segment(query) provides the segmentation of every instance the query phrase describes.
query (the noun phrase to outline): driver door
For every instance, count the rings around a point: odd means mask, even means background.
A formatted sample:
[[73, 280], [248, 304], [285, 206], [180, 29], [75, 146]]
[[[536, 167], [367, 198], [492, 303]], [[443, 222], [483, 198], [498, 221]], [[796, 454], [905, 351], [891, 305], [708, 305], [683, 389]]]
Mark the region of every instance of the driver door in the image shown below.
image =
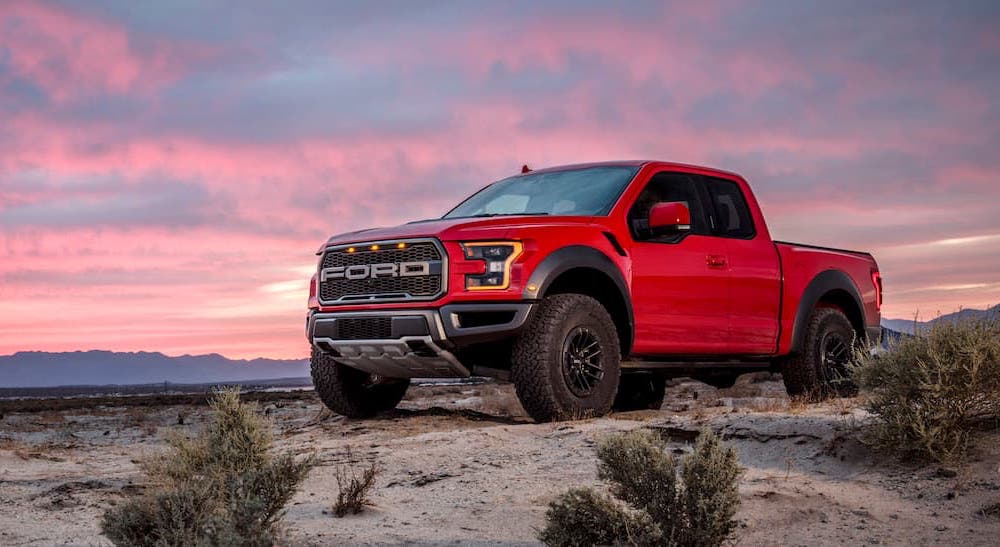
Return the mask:
[[[730, 277], [727, 264], [725, 241], [711, 234], [699, 177], [677, 172], [661, 172], [653, 175], [629, 211], [628, 221], [633, 241], [631, 248], [633, 305], [635, 328], [633, 353], [640, 355], [690, 355], [727, 353], [729, 342], [728, 298]], [[649, 212], [653, 205], [663, 202], [684, 202], [691, 214], [691, 230], [667, 234], [653, 233], [648, 227]]]

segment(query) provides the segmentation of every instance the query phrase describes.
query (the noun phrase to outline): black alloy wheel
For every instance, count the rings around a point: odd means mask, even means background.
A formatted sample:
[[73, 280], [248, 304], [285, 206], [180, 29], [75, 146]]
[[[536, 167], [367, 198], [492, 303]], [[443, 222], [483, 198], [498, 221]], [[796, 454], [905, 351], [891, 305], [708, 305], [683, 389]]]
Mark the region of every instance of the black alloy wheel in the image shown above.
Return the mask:
[[604, 377], [604, 373], [601, 344], [596, 334], [586, 327], [577, 327], [571, 330], [563, 344], [563, 376], [567, 386], [573, 394], [579, 397], [587, 397], [593, 394], [596, 387], [600, 384]]
[[852, 356], [851, 341], [845, 339], [841, 333], [836, 331], [826, 332], [821, 343], [820, 364], [820, 372], [825, 383], [833, 385], [849, 380], [849, 368]]

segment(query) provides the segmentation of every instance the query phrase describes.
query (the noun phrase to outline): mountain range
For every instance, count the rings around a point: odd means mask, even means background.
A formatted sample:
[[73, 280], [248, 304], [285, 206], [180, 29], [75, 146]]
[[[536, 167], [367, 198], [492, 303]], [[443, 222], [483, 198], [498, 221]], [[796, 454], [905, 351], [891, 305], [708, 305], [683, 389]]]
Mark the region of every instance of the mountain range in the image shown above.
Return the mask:
[[953, 313], [942, 315], [934, 319], [927, 321], [916, 321], [912, 319], [883, 319], [880, 324], [885, 328], [898, 332], [912, 335], [918, 330], [924, 330], [939, 322], [946, 322], [983, 319], [994, 317], [1000, 317], [1000, 304], [985, 310], [965, 309]]
[[233, 360], [218, 354], [169, 356], [156, 352], [115, 352], [94, 350], [59, 353], [28, 351], [0, 357], [0, 387], [47, 387], [77, 385], [125, 385], [163, 383], [209, 383], [305, 377], [309, 377], [309, 364], [307, 360], [279, 360], [271, 359]]

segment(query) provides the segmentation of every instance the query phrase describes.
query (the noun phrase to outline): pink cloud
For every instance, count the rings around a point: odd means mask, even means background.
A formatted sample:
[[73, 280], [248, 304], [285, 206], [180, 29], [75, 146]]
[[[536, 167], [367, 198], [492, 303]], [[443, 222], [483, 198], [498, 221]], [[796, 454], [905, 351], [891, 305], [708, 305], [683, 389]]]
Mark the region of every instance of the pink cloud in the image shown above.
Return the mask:
[[207, 50], [188, 44], [171, 44], [158, 40], [151, 40], [140, 50], [125, 29], [82, 12], [26, 0], [10, 0], [0, 4], [0, 47], [10, 52], [8, 61], [12, 74], [27, 78], [44, 89], [52, 100], [60, 102], [89, 93], [114, 93], [147, 92], [177, 77], [185, 60], [197, 55], [207, 55]]
[[[776, 236], [874, 250], [886, 277], [886, 315], [907, 317], [913, 309], [951, 311], [959, 306], [985, 306], [998, 300], [988, 242], [943, 249], [929, 243], [944, 238], [1000, 233], [989, 205], [999, 198], [996, 174], [1000, 159], [977, 152], [995, 145], [996, 88], [974, 79], [941, 78], [949, 59], [935, 43], [902, 42], [894, 53], [923, 63], [892, 70], [854, 55], [849, 42], [807, 55], [788, 45], [787, 35], [757, 32], [733, 48], [710, 38], [705, 29], [719, 29], [733, 6], [692, 7], [654, 13], [642, 22], [599, 11], [501, 21], [474, 18], [438, 33], [412, 27], [392, 40], [338, 40], [334, 51], [266, 41], [274, 56], [254, 52], [278, 66], [217, 66], [199, 73], [198, 63], [215, 55], [216, 47], [135, 30], [119, 20], [37, 3], [0, 3], [0, 53], [8, 51], [9, 71], [0, 74], [0, 99], [13, 76], [31, 80], [60, 105], [89, 95], [136, 102], [135, 117], [68, 117], [50, 107], [3, 110], [0, 167], [0, 354], [25, 349], [145, 349], [172, 353], [217, 351], [233, 356], [304, 356], [306, 349], [301, 330], [305, 293], [296, 289], [314, 262], [313, 249], [330, 233], [435, 216], [487, 182], [513, 173], [522, 163], [538, 166], [607, 159], [647, 157], [710, 164], [742, 171], [758, 190]], [[221, 133], [195, 123], [171, 125], [172, 117], [192, 118], [184, 108], [209, 104], [209, 115], [243, 99], [243, 90], [266, 80], [263, 109], [312, 84], [333, 92], [369, 75], [399, 86], [392, 105], [337, 104], [332, 119], [360, 116], [357, 128], [340, 132], [295, 132], [281, 138], [243, 138], [258, 130], [254, 108]], [[386, 111], [404, 113], [441, 102], [432, 124], [373, 119]], [[50, 312], [62, 309], [86, 318], [74, 331], [54, 339]], [[912, 91], [919, 109], [925, 100], [935, 111], [917, 115], [890, 111]], [[317, 101], [292, 112], [304, 118], [329, 106], [321, 92]], [[288, 89], [271, 85], [287, 72], [302, 78]], [[988, 34], [974, 34], [978, 51], [991, 47]], [[344, 66], [348, 67], [327, 83], [319, 77]], [[913, 23], [905, 20], [886, 27], [896, 33]], [[212, 87], [222, 78], [236, 79], [230, 86]]]

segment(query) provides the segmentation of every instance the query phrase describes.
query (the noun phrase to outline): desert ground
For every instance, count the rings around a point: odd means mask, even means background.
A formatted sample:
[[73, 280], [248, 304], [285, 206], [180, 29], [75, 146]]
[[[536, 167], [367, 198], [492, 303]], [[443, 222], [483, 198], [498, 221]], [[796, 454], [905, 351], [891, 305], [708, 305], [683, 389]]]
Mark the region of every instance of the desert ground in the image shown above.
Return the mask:
[[[373, 420], [350, 420], [328, 413], [311, 393], [273, 396], [258, 405], [273, 421], [279, 448], [301, 453], [316, 452], [320, 462], [289, 507], [283, 534], [291, 545], [370, 544], [533, 544], [549, 501], [569, 487], [597, 484], [594, 442], [606, 433], [652, 427], [669, 440], [675, 453], [690, 450], [691, 441], [704, 424], [714, 428], [738, 449], [745, 470], [740, 483], [742, 503], [732, 545], [996, 545], [1000, 532], [1000, 434], [984, 435], [971, 462], [959, 468], [900, 463], [890, 456], [874, 454], [858, 440], [858, 426], [866, 419], [857, 399], [808, 404], [787, 400], [779, 377], [761, 374], [742, 376], [736, 386], [722, 391], [688, 379], [674, 383], [661, 410], [617, 413], [605, 418], [537, 425], [524, 415], [509, 384], [493, 384], [412, 388], [398, 411]], [[98, 526], [103, 510], [143, 487], [136, 460], [163, 447], [163, 434], [172, 429], [198, 428], [208, 417], [207, 407], [191, 403], [162, 406], [103, 406], [54, 410], [7, 411], [0, 419], [0, 545], [106, 545]], [[337, 494], [335, 475], [339, 466], [360, 466], [374, 459], [382, 468], [369, 511], [337, 519], [329, 513]]]

